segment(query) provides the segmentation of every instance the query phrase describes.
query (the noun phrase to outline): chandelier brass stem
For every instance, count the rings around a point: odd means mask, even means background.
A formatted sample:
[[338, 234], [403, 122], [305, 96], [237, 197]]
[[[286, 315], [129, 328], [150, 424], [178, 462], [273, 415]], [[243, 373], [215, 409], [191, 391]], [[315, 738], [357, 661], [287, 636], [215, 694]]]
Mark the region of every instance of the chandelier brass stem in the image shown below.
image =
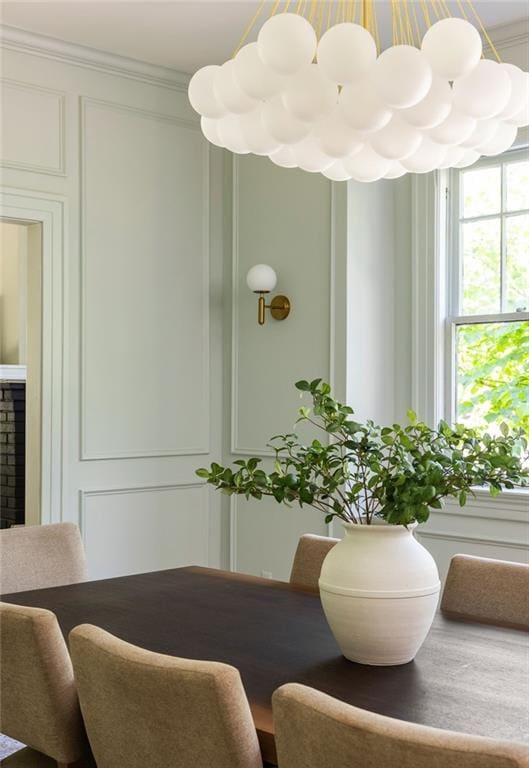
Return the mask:
[[[358, 23], [370, 32], [375, 40], [379, 53], [381, 49], [376, 4], [376, 0], [300, 0], [294, 5], [292, 0], [274, 0], [270, 14], [292, 12], [305, 17], [312, 23], [316, 30], [318, 39], [331, 27], [342, 22], [351, 22]], [[392, 45], [409, 45], [420, 47], [423, 35], [436, 21], [454, 16], [445, 0], [390, 0], [392, 35]], [[475, 20], [487, 45], [497, 61], [501, 63], [501, 58], [482, 21], [472, 0], [456, 0], [460, 17], [472, 23], [471, 16]], [[232, 55], [234, 57], [249, 38], [264, 10], [268, 0], [261, 0]], [[417, 4], [420, 8], [420, 14], [417, 13]]]

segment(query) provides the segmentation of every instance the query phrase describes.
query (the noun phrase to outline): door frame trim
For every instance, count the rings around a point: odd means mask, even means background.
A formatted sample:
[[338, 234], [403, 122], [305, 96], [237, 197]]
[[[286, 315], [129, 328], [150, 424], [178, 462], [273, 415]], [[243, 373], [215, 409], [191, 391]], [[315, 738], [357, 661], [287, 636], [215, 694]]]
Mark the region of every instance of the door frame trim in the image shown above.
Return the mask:
[[41, 381], [41, 509], [40, 520], [41, 524], [60, 522], [63, 516], [64, 457], [64, 433], [65, 405], [64, 401], [65, 349], [64, 308], [65, 284], [67, 279], [65, 258], [64, 239], [66, 211], [66, 201], [64, 197], [3, 186], [0, 190], [0, 218], [17, 222], [40, 223], [42, 227], [42, 358]]

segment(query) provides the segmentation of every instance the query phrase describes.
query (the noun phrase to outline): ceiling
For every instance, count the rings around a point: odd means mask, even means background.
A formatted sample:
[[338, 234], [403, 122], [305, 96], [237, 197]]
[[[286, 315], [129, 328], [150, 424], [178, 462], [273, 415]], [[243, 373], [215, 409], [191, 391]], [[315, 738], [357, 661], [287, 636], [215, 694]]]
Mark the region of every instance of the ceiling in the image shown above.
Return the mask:
[[[241, 0], [229, 2], [222, 0], [174, 0], [166, 2], [140, 0], [102, 1], [72, 0], [61, 2], [8, 0], [0, 5], [2, 23], [79, 44], [190, 73], [209, 63], [221, 63], [230, 57], [245, 29], [259, 5], [258, 0]], [[529, 16], [527, 0], [474, 0], [474, 4], [487, 27]], [[377, 0], [376, 4], [383, 45], [391, 44], [391, 14], [389, 0]], [[268, 15], [273, 4], [270, 0], [268, 9], [263, 10], [256, 30]], [[460, 15], [455, 0], [447, 0], [456, 15]]]

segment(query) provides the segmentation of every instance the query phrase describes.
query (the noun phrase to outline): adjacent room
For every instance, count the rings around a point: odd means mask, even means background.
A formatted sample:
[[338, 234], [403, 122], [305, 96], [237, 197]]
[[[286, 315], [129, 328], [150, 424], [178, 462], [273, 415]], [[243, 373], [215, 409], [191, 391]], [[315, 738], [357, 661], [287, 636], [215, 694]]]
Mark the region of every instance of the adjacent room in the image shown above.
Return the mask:
[[13, 768], [529, 768], [529, 5], [521, 0], [1, 0], [0, 13], [0, 765]]

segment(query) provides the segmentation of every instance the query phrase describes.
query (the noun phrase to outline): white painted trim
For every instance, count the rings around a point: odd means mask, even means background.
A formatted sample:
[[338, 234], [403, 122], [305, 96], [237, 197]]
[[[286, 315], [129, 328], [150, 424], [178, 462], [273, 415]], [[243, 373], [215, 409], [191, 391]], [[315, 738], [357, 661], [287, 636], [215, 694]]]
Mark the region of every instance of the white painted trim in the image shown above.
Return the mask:
[[26, 365], [0, 365], [0, 380], [17, 382], [20, 381], [26, 381]]
[[108, 74], [127, 78], [181, 92], [186, 94], [190, 76], [172, 69], [158, 66], [130, 58], [71, 43], [52, 37], [34, 33], [6, 25], [0, 25], [0, 43], [4, 48], [58, 61], [64, 63], [91, 69]]
[[450, 533], [430, 531], [419, 531], [415, 534], [421, 538], [430, 539], [437, 539], [490, 546], [494, 548], [500, 547], [504, 547], [524, 550], [529, 548], [529, 544], [525, 542], [508, 539], [502, 539], [487, 537], [478, 537], [468, 536], [463, 533]]
[[63, 490], [65, 486], [64, 439], [63, 425], [66, 411], [66, 405], [63, 395], [67, 365], [64, 300], [69, 274], [64, 245], [66, 226], [66, 203], [64, 197], [13, 188], [3, 187], [1, 194], [0, 216], [7, 219], [42, 224], [42, 380], [41, 516], [41, 523], [60, 522], [63, 518]]
[[[495, 47], [501, 51], [511, 48], [526, 45], [529, 38], [529, 19], [526, 15], [516, 20], [511, 21], [488, 28], [488, 33]], [[484, 40], [484, 54], [486, 58], [493, 58], [494, 55], [486, 40]]]
[[445, 284], [444, 264], [441, 259], [441, 246], [437, 233], [444, 229], [443, 204], [445, 181], [444, 174], [413, 175], [412, 182], [412, 406], [421, 419], [433, 426], [441, 417], [444, 397], [442, 369], [443, 359], [443, 316], [441, 308], [444, 300]]
[[85, 444], [87, 419], [86, 406], [86, 354], [84, 329], [86, 325], [86, 247], [84, 236], [86, 229], [86, 209], [85, 170], [86, 164], [84, 139], [86, 111], [89, 105], [101, 106], [110, 110], [135, 114], [146, 119], [170, 123], [187, 130], [199, 131], [199, 125], [193, 122], [170, 116], [128, 106], [120, 103], [84, 97], [80, 97], [80, 286], [80, 416], [79, 457], [80, 461], [205, 455], [210, 453], [209, 445], [211, 416], [210, 391], [209, 316], [209, 272], [210, 250], [210, 196], [209, 145], [203, 141], [202, 155], [203, 193], [203, 213], [202, 222], [204, 247], [202, 254], [203, 293], [208, 298], [203, 315], [202, 329], [203, 369], [205, 373], [203, 382], [205, 401], [209, 402], [203, 445], [187, 446], [165, 450], [159, 449], [154, 450], [142, 449], [127, 451], [112, 451], [89, 452]]
[[229, 497], [229, 523], [230, 529], [229, 544], [230, 548], [229, 555], [229, 567], [230, 571], [238, 571], [237, 558], [237, 518], [238, 514], [237, 503], [237, 497], [233, 495]]

